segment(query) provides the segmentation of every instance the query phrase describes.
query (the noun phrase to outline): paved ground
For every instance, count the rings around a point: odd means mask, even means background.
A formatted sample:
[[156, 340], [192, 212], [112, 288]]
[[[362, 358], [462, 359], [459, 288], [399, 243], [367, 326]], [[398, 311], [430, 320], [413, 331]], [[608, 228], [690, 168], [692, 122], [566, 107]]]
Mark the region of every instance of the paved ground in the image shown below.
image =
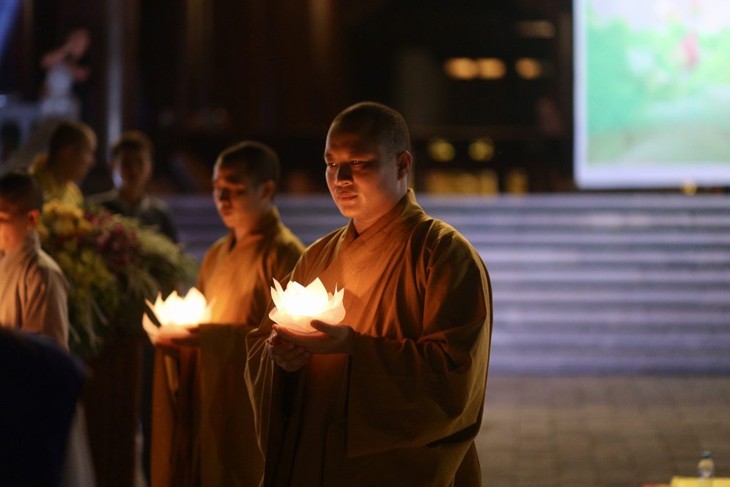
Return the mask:
[[482, 431], [477, 440], [485, 487], [639, 487], [645, 483], [669, 483], [672, 475], [695, 476], [697, 462], [703, 450], [711, 450], [716, 464], [716, 475], [730, 477], [730, 376], [604, 376], [552, 377], [491, 375], [489, 381]]

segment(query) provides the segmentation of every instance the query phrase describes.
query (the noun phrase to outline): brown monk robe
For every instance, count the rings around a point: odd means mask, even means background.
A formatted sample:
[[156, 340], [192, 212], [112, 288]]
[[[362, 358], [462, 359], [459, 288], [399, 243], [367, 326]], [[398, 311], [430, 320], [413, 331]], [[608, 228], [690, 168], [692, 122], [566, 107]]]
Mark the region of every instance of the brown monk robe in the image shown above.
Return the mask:
[[264, 486], [480, 486], [480, 471], [474, 441], [481, 423], [490, 348], [492, 315], [491, 289], [486, 268], [474, 248], [450, 226], [426, 215], [407, 186], [407, 176], [413, 161], [406, 122], [397, 111], [377, 103], [363, 101], [338, 114], [328, 131], [324, 157], [328, 187], [337, 207], [351, 222], [308, 247], [290, 277], [305, 286], [318, 277], [330, 291], [344, 287], [345, 318], [339, 326], [313, 321], [314, 333], [298, 335], [267, 319], [246, 338], [248, 358], [246, 377], [265, 463]]
[[303, 371], [286, 373], [272, 363], [265, 346], [273, 325], [268, 319], [248, 337], [250, 351], [246, 376], [255, 398], [254, 411], [266, 451], [267, 485], [317, 486], [322, 485], [372, 486], [376, 485], [451, 486], [458, 470], [462, 480], [459, 485], [481, 485], [474, 440], [481, 423], [491, 331], [491, 293], [487, 272], [478, 254], [453, 228], [424, 214], [410, 191], [401, 203], [356, 238], [353, 223], [310, 246], [290, 278], [305, 285], [319, 277], [329, 290], [344, 287], [345, 321], [357, 331], [352, 354], [314, 355]]
[[[258, 485], [262, 474], [262, 458], [255, 438], [251, 408], [246, 389], [243, 374], [246, 363], [244, 335], [258, 325], [268, 306], [273, 279], [284, 280], [304, 250], [301, 243], [281, 221], [274, 205], [266, 205], [257, 217], [244, 223], [234, 216], [252, 213], [250, 202], [240, 202], [231, 209], [219, 208], [222, 218], [232, 231], [211, 246], [202, 263], [198, 287], [212, 306], [211, 324], [199, 325], [197, 349], [179, 347], [177, 360], [157, 353], [155, 368], [155, 395], [153, 399], [152, 487], [201, 485], [207, 487], [245, 487]], [[250, 186], [252, 169], [238, 164], [238, 158], [250, 159], [251, 143], [244, 143], [243, 147], [235, 146], [220, 158], [214, 173], [214, 184], [236, 183], [238, 175], [246, 175]], [[217, 190], [216, 200], [235, 199], [236, 188], [224, 188]], [[242, 226], [247, 227], [244, 233], [235, 230]]]

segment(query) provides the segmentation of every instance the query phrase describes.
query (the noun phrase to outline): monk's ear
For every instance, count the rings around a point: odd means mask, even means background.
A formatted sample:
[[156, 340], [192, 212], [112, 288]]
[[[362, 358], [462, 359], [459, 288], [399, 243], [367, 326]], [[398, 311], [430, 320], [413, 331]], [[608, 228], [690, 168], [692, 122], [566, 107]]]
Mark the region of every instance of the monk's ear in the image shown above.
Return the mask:
[[273, 180], [267, 180], [261, 184], [260, 195], [262, 200], [271, 201], [275, 194], [276, 186]]
[[39, 224], [40, 220], [40, 210], [36, 209], [28, 211], [26, 215], [26, 220], [28, 228], [35, 228]]
[[397, 158], [398, 176], [399, 179], [404, 178], [408, 175], [413, 162], [413, 155], [408, 151], [403, 151], [398, 154]]

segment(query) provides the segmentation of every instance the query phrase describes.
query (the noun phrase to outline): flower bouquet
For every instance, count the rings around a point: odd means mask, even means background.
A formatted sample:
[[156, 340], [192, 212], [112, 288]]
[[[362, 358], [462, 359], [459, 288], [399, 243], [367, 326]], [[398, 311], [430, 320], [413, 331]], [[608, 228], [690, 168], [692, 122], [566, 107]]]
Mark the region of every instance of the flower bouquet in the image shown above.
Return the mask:
[[179, 288], [191, 286], [197, 272], [196, 263], [182, 252], [180, 247], [161, 234], [142, 226], [134, 219], [113, 214], [99, 207], [80, 208], [51, 199], [44, 207], [38, 231], [43, 249], [56, 260], [69, 282], [69, 315], [70, 325], [69, 346], [73, 352], [83, 357], [95, 356], [115, 334], [142, 333], [142, 312], [145, 299], [152, 299], [159, 294], [166, 295]]

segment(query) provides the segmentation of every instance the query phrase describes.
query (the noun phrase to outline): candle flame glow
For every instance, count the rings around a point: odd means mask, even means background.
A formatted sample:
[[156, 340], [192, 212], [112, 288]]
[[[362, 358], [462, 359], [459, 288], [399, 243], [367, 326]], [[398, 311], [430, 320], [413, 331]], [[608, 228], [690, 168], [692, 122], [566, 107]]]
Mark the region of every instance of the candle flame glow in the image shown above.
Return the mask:
[[345, 310], [342, 300], [344, 296], [344, 288], [338, 291], [336, 287], [334, 294], [328, 292], [318, 277], [306, 287], [294, 281], [289, 281], [285, 291], [275, 278], [274, 285], [271, 289], [271, 295], [276, 307], [270, 312], [269, 317], [278, 324], [305, 333], [314, 331], [309, 324], [313, 319], [330, 324], [338, 324], [345, 317]]
[[143, 326], [152, 340], [163, 334], [168, 335], [187, 333], [184, 329], [203, 323], [209, 322], [211, 317], [211, 305], [197, 288], [193, 287], [188, 292], [185, 297], [181, 297], [175, 290], [166, 299], [162, 299], [159, 293], [154, 304], [147, 301], [148, 306], [153, 310], [162, 327], [156, 327], [145, 314], [143, 317]]

